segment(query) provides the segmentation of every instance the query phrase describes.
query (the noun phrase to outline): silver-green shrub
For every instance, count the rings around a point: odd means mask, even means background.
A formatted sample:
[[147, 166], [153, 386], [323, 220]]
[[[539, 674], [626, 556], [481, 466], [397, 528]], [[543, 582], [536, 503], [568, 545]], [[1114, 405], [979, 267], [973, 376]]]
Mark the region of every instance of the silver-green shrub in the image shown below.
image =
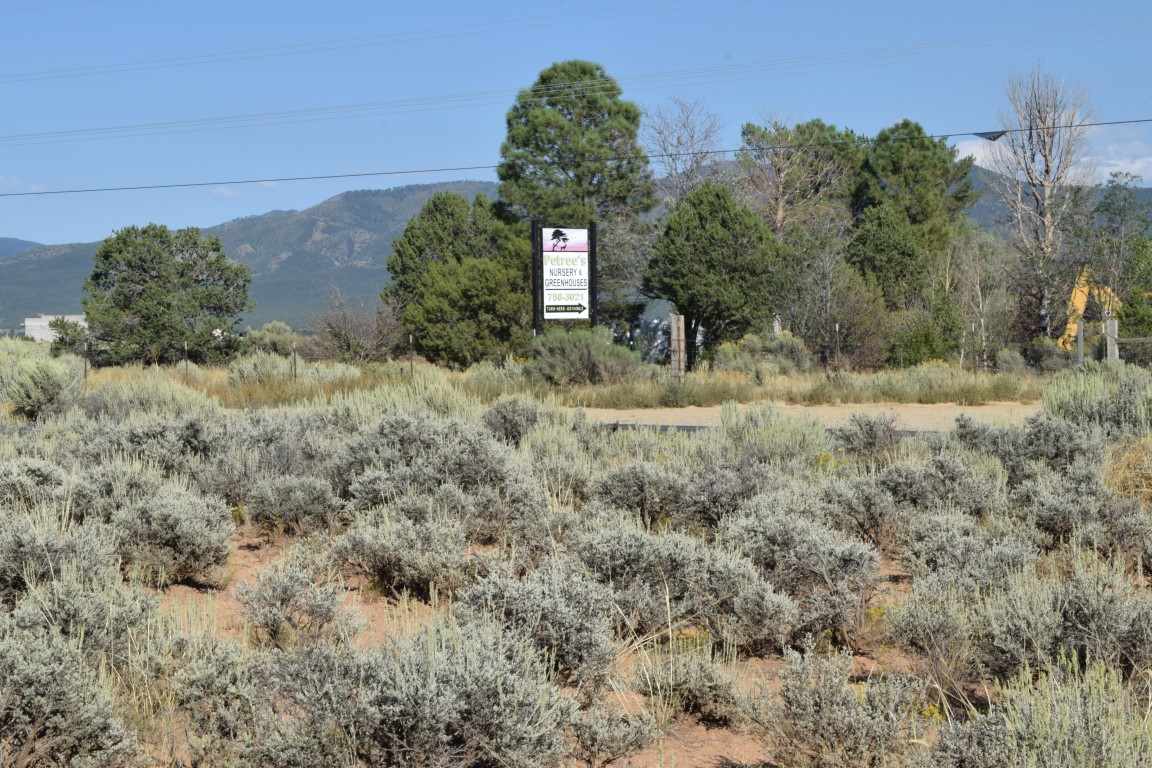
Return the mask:
[[1027, 419], [1023, 427], [998, 427], [977, 423], [967, 416], [958, 417], [952, 437], [962, 445], [992, 455], [999, 459], [1007, 471], [1009, 484], [1014, 486], [1031, 474], [1031, 466], [1038, 462], [1053, 470], [1062, 471], [1078, 465], [1098, 465], [1104, 457], [1104, 433], [1100, 428], [1075, 423], [1048, 413], [1042, 412]]
[[887, 614], [891, 638], [903, 647], [921, 654], [925, 660], [927, 677], [941, 693], [963, 700], [963, 687], [978, 674], [977, 651], [973, 637], [975, 631], [970, 589], [948, 574], [931, 574], [914, 581], [911, 595]]
[[1045, 536], [1045, 543], [1049, 548], [1070, 543], [1106, 552], [1127, 554], [1135, 560], [1152, 540], [1152, 520], [1134, 499], [1118, 496], [1106, 488], [1098, 468], [1086, 465], [1077, 465], [1061, 471], [1038, 468], [1033, 476], [1021, 482], [1012, 493], [1012, 514], [1035, 526]]
[[533, 339], [531, 358], [524, 367], [525, 376], [548, 384], [560, 386], [618, 383], [635, 374], [641, 367], [639, 355], [623, 346], [614, 343], [610, 332], [603, 328], [567, 330], [555, 329]]
[[[195, 414], [212, 414], [220, 411], [220, 406], [209, 396], [174, 379], [169, 371], [142, 369], [134, 369], [131, 376], [108, 382], [87, 389], [77, 402], [79, 409], [90, 418], [101, 418], [118, 421], [147, 414], [164, 417], [173, 418]], [[179, 374], [183, 376], [184, 370], [182, 366]]]
[[661, 699], [677, 711], [692, 716], [707, 727], [727, 727], [737, 723], [742, 713], [734, 676], [705, 653], [689, 650], [680, 650], [665, 654], [658, 654], [639, 665], [633, 684], [635, 690], [647, 696]]
[[247, 520], [267, 530], [300, 534], [319, 531], [331, 530], [337, 523], [341, 515], [342, 506], [326, 480], [307, 476], [279, 476], [261, 480], [252, 491], [246, 506]]
[[60, 497], [65, 489], [67, 478], [63, 470], [54, 464], [40, 459], [22, 457], [6, 460], [0, 460], [0, 506], [27, 509]]
[[66, 570], [86, 582], [103, 578], [107, 572], [118, 568], [117, 541], [113, 530], [106, 526], [92, 524], [72, 525], [66, 517], [51, 509], [39, 509], [29, 513], [13, 513], [0, 509], [0, 607], [13, 605], [33, 584], [43, 583], [59, 577]]
[[978, 600], [972, 610], [971, 634], [981, 672], [999, 679], [1010, 677], [1022, 668], [1042, 669], [1056, 660], [1063, 630], [1058, 585], [1049, 580], [1037, 578], [1030, 570], [1011, 575], [1002, 586]]
[[251, 662], [238, 645], [216, 639], [197, 638], [181, 644], [183, 649], [171, 674], [173, 702], [179, 712], [188, 718], [188, 748], [194, 764], [229, 766], [242, 764], [244, 746], [255, 725], [255, 712], [261, 693], [256, 686], [251, 673]]
[[0, 393], [1, 398], [11, 403], [13, 412], [26, 418], [35, 420], [45, 415], [62, 412], [72, 405], [79, 394], [82, 384], [82, 371], [77, 358], [66, 356], [56, 359], [27, 359], [16, 362], [14, 370], [7, 372], [4, 378], [4, 391]]
[[1152, 427], [1152, 375], [1148, 370], [1134, 365], [1106, 366], [1091, 365], [1084, 369], [1062, 373], [1044, 390], [1044, 411], [1081, 427], [1100, 429], [1111, 435], [1146, 434]]
[[682, 473], [650, 462], [637, 462], [611, 471], [595, 484], [591, 498], [608, 507], [629, 512], [646, 528], [651, 529], [674, 518], [682, 508], [687, 486]]
[[530, 642], [503, 634], [493, 626], [472, 626], [465, 632], [449, 624], [439, 624], [366, 655], [319, 647], [297, 653], [267, 656], [255, 671], [256, 689], [263, 691], [262, 715], [245, 751], [249, 765], [317, 768], [352, 763], [410, 768], [437, 766], [530, 768], [560, 766], [566, 752], [565, 731], [573, 706], [549, 680], [549, 674]]
[[770, 375], [785, 375], [810, 369], [814, 362], [812, 354], [801, 339], [786, 331], [776, 334], [747, 334], [735, 342], [725, 342], [716, 349], [713, 362], [714, 369], [740, 371], [759, 378]]
[[822, 423], [810, 418], [789, 416], [771, 405], [756, 405], [740, 407], [730, 401], [721, 407], [721, 424], [707, 438], [714, 443], [718, 459], [732, 465], [785, 465], [810, 461], [830, 450], [830, 442]]
[[960, 457], [947, 454], [937, 454], [925, 463], [902, 463], [893, 465], [879, 474], [878, 481], [893, 497], [897, 503], [908, 505], [914, 509], [934, 511], [942, 509], [949, 509], [975, 516], [985, 514], [996, 507], [997, 496], [986, 477], [982, 477]]
[[395, 412], [385, 417], [375, 428], [352, 443], [332, 467], [332, 476], [339, 492], [351, 496], [353, 508], [363, 509], [389, 504], [408, 494], [435, 494], [450, 486], [459, 490], [466, 501], [456, 517], [464, 519], [473, 542], [485, 544], [511, 539], [533, 548], [546, 549], [549, 544], [547, 499], [525, 463], [508, 447], [479, 426], [419, 413]]
[[684, 490], [675, 521], [684, 526], [707, 531], [714, 528], [722, 519], [738, 510], [740, 506], [756, 495], [764, 484], [761, 474], [770, 474], [771, 470], [745, 463], [734, 465], [709, 461], [705, 461], [700, 467], [692, 469], [687, 475]]
[[879, 549], [889, 550], [894, 548], [901, 530], [909, 518], [906, 507], [898, 505], [892, 495], [874, 476], [862, 475], [851, 477], [834, 479], [823, 486], [820, 492], [824, 518], [834, 527], [871, 544]]
[[119, 535], [121, 556], [125, 562], [141, 570], [157, 583], [168, 584], [207, 578], [228, 559], [230, 538], [236, 529], [229, 510], [222, 500], [194, 492], [170, 483], [153, 496], [133, 503], [113, 514], [113, 524]]
[[491, 433], [510, 445], [518, 446], [541, 419], [542, 411], [540, 404], [536, 400], [520, 396], [501, 396], [483, 414], [483, 422]]
[[1024, 536], [1011, 531], [998, 531], [965, 514], [956, 512], [945, 512], [911, 518], [901, 537], [903, 547], [900, 559], [913, 574], [920, 576], [940, 572], [976, 587], [998, 584], [1010, 575], [1034, 562], [1039, 554], [1036, 546]]
[[811, 519], [783, 514], [766, 497], [757, 497], [747, 504], [741, 512], [723, 520], [717, 534], [719, 544], [748, 558], [760, 571], [767, 581], [794, 599], [798, 604], [799, 618], [794, 632], [815, 633], [827, 630], [843, 631], [853, 622], [877, 578], [879, 559], [875, 548]]
[[1009, 678], [1023, 668], [1045, 668], [1064, 657], [1086, 662], [1103, 662], [1129, 676], [1152, 667], [1152, 599], [1132, 584], [1120, 567], [1081, 556], [1073, 565], [1071, 573], [1064, 579], [1036, 575], [1032, 570], [1022, 570], [982, 590], [953, 574], [940, 573], [916, 582], [909, 600], [889, 615], [893, 634], [905, 646], [926, 654], [936, 669], [949, 668], [957, 679], [977, 672], [1000, 679]]
[[605, 521], [594, 522], [590, 530], [575, 533], [570, 548], [600, 583], [612, 586], [619, 615], [618, 631], [639, 636], [666, 628], [671, 623], [695, 622], [709, 630], [716, 637], [755, 652], [781, 646], [797, 622], [797, 606], [787, 596], [777, 593], [749, 560], [710, 546], [695, 537], [682, 534], [653, 534], [633, 526]]
[[111, 698], [75, 643], [52, 632], [34, 633], [16, 629], [0, 616], [0, 766], [83, 766], [87, 768], [119, 768], [130, 763], [135, 753], [133, 739], [115, 714]]
[[1120, 565], [1083, 556], [1075, 562], [1070, 576], [1061, 582], [1055, 594], [1061, 618], [1061, 646], [1066, 655], [1084, 662], [1102, 662], [1128, 675], [1152, 668], [1152, 596], [1134, 584]]
[[320, 407], [249, 410], [230, 414], [228, 421], [216, 425], [212, 450], [192, 465], [190, 470], [199, 487], [206, 492], [221, 496], [237, 506], [246, 503], [255, 485], [263, 479], [280, 476], [317, 477], [333, 481], [329, 474], [334, 457], [340, 454], [357, 433], [359, 426]]
[[287, 648], [302, 644], [325, 642], [344, 642], [356, 631], [355, 621], [341, 607], [344, 590], [342, 581], [326, 553], [313, 546], [298, 545], [280, 560], [263, 570], [253, 582], [239, 585], [236, 595], [245, 620], [252, 630], [252, 637], [259, 644]]
[[918, 749], [914, 743], [920, 733], [916, 707], [921, 695], [921, 683], [896, 677], [868, 680], [861, 695], [848, 683], [853, 659], [847, 652], [821, 656], [809, 646], [804, 652], [786, 651], [787, 666], [781, 674], [780, 704], [768, 710], [776, 720], [768, 724], [774, 733], [774, 755], [785, 764], [799, 768], [834, 766], [846, 768], [895, 768]]
[[498, 570], [462, 592], [459, 597], [460, 615], [466, 625], [495, 618], [508, 632], [520, 637], [531, 638], [551, 662], [562, 681], [595, 690], [604, 684], [616, 653], [613, 635], [612, 591], [591, 578], [582, 566], [569, 560], [553, 558], [520, 579], [509, 570]]
[[892, 414], [884, 414], [870, 415], [862, 413], [853, 413], [845, 426], [832, 428], [830, 432], [841, 450], [848, 453], [872, 456], [889, 451], [895, 448], [901, 437], [896, 425], [896, 417]]
[[198, 463], [214, 455], [221, 447], [221, 422], [205, 415], [168, 417], [146, 414], [121, 421], [103, 419], [77, 421], [71, 427], [67, 444], [61, 446], [61, 452], [78, 465], [94, 465], [112, 456], [134, 459], [157, 468], [166, 474], [189, 473]]
[[601, 705], [594, 705], [576, 713], [571, 722], [572, 742], [571, 756], [584, 768], [606, 768], [644, 748], [658, 736], [658, 730], [653, 720], [646, 715], [612, 711]]
[[347, 531], [335, 541], [333, 552], [335, 558], [371, 579], [379, 588], [397, 596], [407, 592], [426, 599], [435, 591], [450, 593], [464, 585], [469, 575], [471, 559], [466, 553], [467, 541], [464, 526], [457, 520], [446, 517], [436, 517], [415, 521], [406, 516], [401, 509], [384, 508], [369, 512], [356, 519]]
[[1035, 678], [1033, 670], [1024, 670], [1001, 690], [990, 710], [967, 721], [951, 723], [943, 729], [932, 754], [935, 767], [944, 768], [1125, 768], [1152, 765], [1152, 716], [1147, 707], [1147, 690], [1135, 690], [1126, 684], [1118, 673], [1104, 664], [1093, 664], [1085, 668], [1066, 663]]
[[96, 661], [118, 668], [125, 666], [136, 645], [142, 645], [140, 638], [154, 619], [159, 599], [141, 589], [122, 584], [118, 572], [111, 568], [102, 578], [94, 579], [67, 563], [53, 580], [32, 585], [16, 604], [11, 615], [13, 625], [30, 633], [45, 635], [56, 633], [70, 640], [88, 656]]
[[118, 511], [133, 503], [154, 496], [165, 483], [165, 477], [159, 469], [142, 462], [125, 459], [111, 459], [81, 470], [74, 478], [70, 492], [70, 513], [73, 520], [109, 522]]

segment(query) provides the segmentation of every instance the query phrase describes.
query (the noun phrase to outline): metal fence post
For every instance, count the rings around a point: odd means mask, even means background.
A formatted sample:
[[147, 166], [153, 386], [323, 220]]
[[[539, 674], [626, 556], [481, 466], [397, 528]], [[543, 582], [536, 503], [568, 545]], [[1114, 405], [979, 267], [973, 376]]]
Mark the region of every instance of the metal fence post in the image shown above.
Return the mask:
[[1106, 317], [1104, 325], [1105, 329], [1106, 349], [1106, 358], [1108, 362], [1119, 362], [1120, 358], [1118, 344], [1118, 320], [1114, 317]]

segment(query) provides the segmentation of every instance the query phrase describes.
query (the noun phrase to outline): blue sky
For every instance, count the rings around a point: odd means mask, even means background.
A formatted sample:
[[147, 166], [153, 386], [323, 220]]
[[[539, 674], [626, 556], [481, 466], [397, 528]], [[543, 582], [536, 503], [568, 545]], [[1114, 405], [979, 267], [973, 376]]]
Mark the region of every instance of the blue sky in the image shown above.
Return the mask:
[[[463, 2], [395, 3], [366, 1], [313, 3], [202, 0], [196, 3], [3, 0], [0, 16], [0, 192], [46, 189], [470, 165], [497, 162], [505, 112], [518, 88], [530, 85], [539, 70], [557, 60], [582, 57], [603, 63], [641, 107], [658, 107], [674, 96], [703, 102], [722, 121], [724, 146], [736, 146], [742, 122], [774, 117], [793, 122], [815, 117], [870, 134], [906, 116], [939, 133], [992, 128], [998, 124], [1006, 79], [1039, 66], [1085, 90], [1099, 120], [1152, 117], [1148, 48], [1152, 4], [1145, 1], [980, 3], [740, 2]], [[312, 205], [340, 191], [455, 178], [494, 178], [493, 171], [394, 178], [36, 198], [0, 198], [0, 235], [54, 243], [100, 239], [122, 225], [155, 221], [175, 226], [209, 225], [240, 216]], [[291, 123], [279, 118], [254, 127], [135, 131], [133, 136], [13, 140], [15, 135], [365, 104], [375, 108]], [[1152, 127], [1098, 129], [1091, 138], [1096, 167], [1132, 169], [1152, 181]], [[418, 108], [389, 103], [424, 98]]]

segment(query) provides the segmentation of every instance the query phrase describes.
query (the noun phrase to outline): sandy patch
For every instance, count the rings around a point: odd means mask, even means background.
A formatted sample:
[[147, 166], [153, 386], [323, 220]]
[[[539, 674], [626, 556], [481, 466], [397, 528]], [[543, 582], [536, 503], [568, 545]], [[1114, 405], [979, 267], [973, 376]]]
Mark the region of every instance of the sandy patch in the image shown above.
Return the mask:
[[[822, 405], [774, 404], [781, 412], [815, 419], [828, 428], [845, 425], [852, 414], [861, 413], [869, 415], [895, 414], [898, 428], [921, 431], [946, 431], [952, 429], [958, 416], [967, 415], [980, 422], [1002, 426], [1019, 425], [1040, 409], [1039, 403], [998, 402], [983, 405], [876, 403]], [[721, 406], [703, 407], [628, 409], [584, 408], [584, 412], [590, 421], [598, 423], [612, 423], [660, 426], [717, 426], [720, 422]], [[750, 407], [742, 404], [740, 408]]]

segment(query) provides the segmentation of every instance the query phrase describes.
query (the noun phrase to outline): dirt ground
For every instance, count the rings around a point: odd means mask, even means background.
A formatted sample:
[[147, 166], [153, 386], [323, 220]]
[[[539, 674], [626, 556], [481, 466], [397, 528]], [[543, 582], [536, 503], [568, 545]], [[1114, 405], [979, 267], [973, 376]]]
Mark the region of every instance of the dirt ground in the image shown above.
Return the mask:
[[[189, 628], [196, 627], [222, 637], [243, 641], [247, 632], [236, 590], [243, 584], [253, 582], [262, 571], [284, 556], [293, 541], [280, 535], [269, 539], [245, 526], [234, 536], [229, 559], [215, 587], [174, 585], [158, 592], [162, 611]], [[758, 768], [769, 765], [764, 737], [746, 726], [708, 727], [687, 716], [677, 716], [663, 736], [645, 749], [618, 762], [620, 768]], [[355, 579], [348, 583], [344, 606], [360, 619], [361, 628], [352, 642], [358, 649], [371, 649], [426, 625], [447, 610], [447, 605], [429, 605], [407, 598], [397, 601], [377, 594]], [[875, 618], [865, 619], [856, 640], [853, 677], [861, 679], [883, 672], [911, 673], [913, 662], [903, 651], [887, 645]], [[778, 656], [736, 660], [730, 670], [740, 690], [776, 691], [784, 661]], [[898, 564], [882, 557], [879, 584], [868, 605], [879, 610], [904, 601], [909, 588], [908, 575]], [[642, 696], [623, 689], [607, 695], [605, 703], [628, 711], [642, 706]], [[628, 653], [618, 660], [622, 680], [628, 677]], [[717, 409], [682, 409], [702, 413]], [[681, 409], [666, 409], [671, 414]]]
[[[975, 406], [952, 404], [865, 403], [826, 405], [803, 405], [776, 403], [776, 407], [785, 413], [811, 417], [828, 427], [843, 426], [852, 414], [895, 414], [898, 428], [919, 431], [947, 431], [954, 427], [955, 419], [963, 413], [980, 422], [1002, 426], [1017, 425], [1039, 410], [1040, 403], [999, 402]], [[612, 423], [660, 426], [717, 426], [720, 421], [721, 406], [702, 407], [630, 409], [583, 408], [589, 420], [599, 423]]]

